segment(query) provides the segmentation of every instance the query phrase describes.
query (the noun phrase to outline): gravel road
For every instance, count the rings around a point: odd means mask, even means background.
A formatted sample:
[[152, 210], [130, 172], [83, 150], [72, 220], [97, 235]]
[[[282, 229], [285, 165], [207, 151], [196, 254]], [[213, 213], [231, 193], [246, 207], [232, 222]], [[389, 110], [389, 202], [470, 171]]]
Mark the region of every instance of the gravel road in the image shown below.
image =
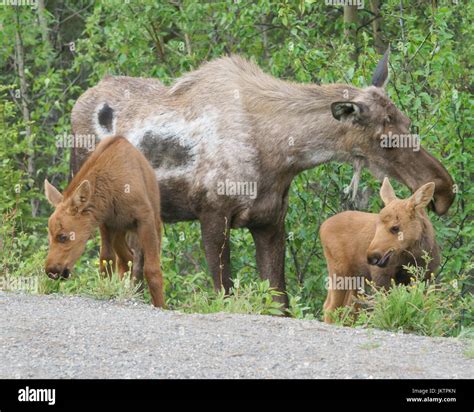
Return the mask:
[[379, 331], [336, 327], [319, 322], [262, 316], [227, 314], [199, 315], [159, 310], [140, 303], [121, 303], [94, 300], [80, 297], [42, 296], [0, 292], [0, 378], [470, 378], [474, 378], [474, 361], [463, 355], [466, 343], [454, 338], [432, 338]]

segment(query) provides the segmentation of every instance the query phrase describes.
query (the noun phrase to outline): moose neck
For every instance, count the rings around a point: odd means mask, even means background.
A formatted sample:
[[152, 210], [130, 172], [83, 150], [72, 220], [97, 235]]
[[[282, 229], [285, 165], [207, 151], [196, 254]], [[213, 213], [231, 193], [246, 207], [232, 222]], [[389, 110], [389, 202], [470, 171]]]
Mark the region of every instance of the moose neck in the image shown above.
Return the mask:
[[112, 146], [116, 144], [120, 141], [120, 137], [110, 137], [102, 142], [83, 165], [79, 171], [74, 177], [65, 192], [64, 197], [66, 198], [73, 195], [75, 191], [83, 181], [88, 180], [91, 187], [92, 194], [87, 210], [90, 212], [95, 224], [99, 225], [103, 223], [111, 213], [114, 213], [114, 202], [113, 197], [105, 195], [111, 191], [107, 179], [102, 176], [109, 172], [106, 170], [99, 170], [100, 164], [99, 159]]
[[113, 199], [109, 196], [104, 196], [104, 194], [110, 192], [110, 189], [100, 177], [101, 176], [95, 176], [91, 174], [90, 178], [92, 189], [92, 195], [90, 205], [90, 209], [91, 213], [95, 220], [98, 226], [106, 221], [107, 217], [114, 208], [113, 203]]
[[71, 196], [80, 183], [85, 180], [89, 181], [92, 191], [92, 195], [87, 208], [93, 221], [91, 223], [93, 227], [101, 224], [106, 220], [108, 215], [113, 208], [113, 200], [108, 196], [104, 196], [104, 193], [106, 193], [110, 190], [98, 175], [91, 170], [89, 173], [81, 174], [81, 176], [77, 175], [75, 177], [69, 186], [65, 194], [66, 197]]
[[262, 163], [273, 169], [277, 168], [281, 173], [295, 175], [302, 171], [332, 160], [340, 160], [345, 161], [351, 159], [350, 142], [348, 138], [348, 126], [334, 119], [330, 107], [331, 103], [338, 100], [353, 99], [359, 95], [360, 89], [349, 85], [337, 84], [320, 86], [312, 85], [303, 85], [274, 79], [258, 87], [254, 87], [247, 100], [248, 110], [252, 114], [256, 129], [256, 136], [262, 158]]
[[439, 247], [436, 241], [434, 229], [430, 220], [425, 210], [417, 210], [417, 218], [421, 226], [421, 232], [416, 242], [408, 248], [404, 250], [404, 258], [399, 263], [400, 267], [407, 264], [415, 265], [420, 267], [424, 267], [426, 263], [423, 259], [424, 254], [427, 253], [430, 259], [428, 266], [428, 270], [431, 272], [435, 271], [439, 265], [440, 259], [440, 252]]
[[425, 252], [432, 255], [432, 254], [437, 253], [437, 246], [435, 238], [435, 234], [434, 229], [430, 220], [425, 210], [421, 210], [417, 212], [420, 223], [422, 228], [421, 235], [417, 243], [415, 244], [413, 252], [421, 255]]

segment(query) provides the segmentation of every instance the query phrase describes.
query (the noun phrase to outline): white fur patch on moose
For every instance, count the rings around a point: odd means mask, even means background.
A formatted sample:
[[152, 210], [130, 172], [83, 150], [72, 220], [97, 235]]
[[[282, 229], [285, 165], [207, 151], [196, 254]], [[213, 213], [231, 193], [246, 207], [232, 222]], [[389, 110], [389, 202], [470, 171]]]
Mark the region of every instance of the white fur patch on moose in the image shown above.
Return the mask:
[[231, 124], [222, 124], [223, 115], [213, 106], [205, 106], [197, 117], [187, 120], [182, 114], [163, 108], [157, 108], [155, 114], [145, 119], [137, 119], [124, 133], [125, 137], [135, 146], [140, 149], [151, 163], [156, 173], [157, 178], [163, 185], [168, 180], [181, 180], [191, 185], [195, 184], [206, 190], [208, 198], [216, 200], [218, 195], [217, 190], [218, 182], [228, 179], [235, 181], [250, 181], [255, 179], [256, 172], [254, 166], [257, 155], [256, 150], [249, 141], [249, 134], [244, 126], [235, 117]]

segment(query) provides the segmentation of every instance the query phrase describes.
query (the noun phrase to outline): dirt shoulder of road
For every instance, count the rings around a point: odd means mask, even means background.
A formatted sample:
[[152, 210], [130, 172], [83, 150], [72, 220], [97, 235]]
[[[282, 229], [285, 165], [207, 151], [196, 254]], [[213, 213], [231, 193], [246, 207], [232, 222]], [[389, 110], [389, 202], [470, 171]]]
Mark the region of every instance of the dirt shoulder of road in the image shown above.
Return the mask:
[[219, 313], [210, 315], [188, 314], [172, 311], [159, 310], [141, 303], [100, 301], [82, 297], [47, 295], [34, 295], [0, 292], [0, 378], [470, 378], [474, 378], [474, 360], [466, 356], [467, 342], [454, 338], [435, 338], [373, 330], [332, 326], [315, 320], [299, 320], [266, 316]]

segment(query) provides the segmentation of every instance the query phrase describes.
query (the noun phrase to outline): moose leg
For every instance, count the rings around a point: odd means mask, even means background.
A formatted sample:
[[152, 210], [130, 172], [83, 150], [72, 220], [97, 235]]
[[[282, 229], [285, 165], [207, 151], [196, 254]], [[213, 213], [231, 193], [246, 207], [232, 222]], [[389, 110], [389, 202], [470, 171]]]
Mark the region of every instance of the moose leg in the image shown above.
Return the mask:
[[[356, 303], [357, 293], [358, 293], [356, 289], [341, 289], [340, 286], [346, 284], [345, 280], [349, 278], [336, 275], [338, 273], [332, 265], [328, 262], [328, 272], [330, 275], [328, 287], [328, 294], [323, 306], [324, 320], [327, 323], [333, 323], [334, 320], [332, 314], [337, 308], [345, 306], [350, 306], [354, 305], [354, 316], [358, 309], [358, 305]], [[328, 259], [328, 254], [325, 252], [326, 259]], [[346, 271], [344, 270], [338, 272], [343, 273]]]
[[333, 311], [340, 307], [344, 306], [344, 304], [348, 299], [347, 293], [348, 295], [352, 291], [344, 290], [339, 290], [334, 288], [329, 290], [328, 296], [325, 302], [323, 307], [324, 311], [324, 321], [327, 323], [333, 323], [333, 319], [331, 315]]
[[230, 223], [229, 218], [221, 215], [211, 214], [207, 214], [200, 217], [202, 238], [204, 246], [207, 263], [210, 271], [213, 277], [214, 287], [216, 291], [220, 291], [223, 286], [226, 294], [228, 294], [231, 286], [230, 265]]
[[115, 270], [116, 258], [115, 252], [113, 246], [113, 242], [114, 232], [109, 229], [104, 225], [100, 225], [99, 229], [101, 237], [100, 258], [100, 272], [106, 275], [111, 276], [114, 270]]
[[352, 289], [351, 290], [347, 290], [346, 293], [345, 299], [343, 303], [344, 306], [347, 306], [356, 305], [357, 293], [357, 291]]
[[278, 224], [261, 227], [250, 228], [256, 247], [256, 260], [258, 270], [262, 279], [268, 279], [271, 287], [283, 293], [275, 297], [275, 301], [282, 303], [288, 309], [288, 297], [286, 293], [285, 277], [284, 273], [285, 257], [285, 239], [284, 220]]
[[132, 277], [135, 285], [138, 285], [138, 292], [143, 293], [144, 291], [144, 273], [143, 275], [144, 267], [144, 257], [143, 252], [140, 247], [139, 249], [134, 249], [133, 254]]
[[125, 237], [126, 233], [122, 231], [115, 233], [113, 241], [113, 246], [116, 253], [118, 259], [117, 263], [118, 271], [120, 279], [122, 279], [124, 274], [130, 270], [129, 266], [129, 262], [133, 262], [133, 257], [132, 253], [127, 244]]
[[144, 275], [143, 277], [144, 259], [143, 252], [140, 245], [137, 235], [133, 232], [128, 232], [126, 237], [127, 243], [133, 254], [132, 274], [132, 278], [135, 285], [138, 285], [138, 290], [141, 294], [144, 290]]
[[331, 302], [333, 299], [333, 293], [332, 289], [329, 289], [328, 292], [326, 299], [323, 305], [323, 316], [324, 322], [328, 323], [332, 323], [332, 319], [330, 315], [330, 312]]
[[164, 305], [163, 283], [162, 274], [160, 266], [160, 253], [161, 249], [160, 236], [156, 229], [152, 209], [147, 218], [140, 220], [138, 224], [137, 233], [144, 257], [144, 274], [147, 281], [151, 296], [153, 305], [157, 307], [163, 307]]

